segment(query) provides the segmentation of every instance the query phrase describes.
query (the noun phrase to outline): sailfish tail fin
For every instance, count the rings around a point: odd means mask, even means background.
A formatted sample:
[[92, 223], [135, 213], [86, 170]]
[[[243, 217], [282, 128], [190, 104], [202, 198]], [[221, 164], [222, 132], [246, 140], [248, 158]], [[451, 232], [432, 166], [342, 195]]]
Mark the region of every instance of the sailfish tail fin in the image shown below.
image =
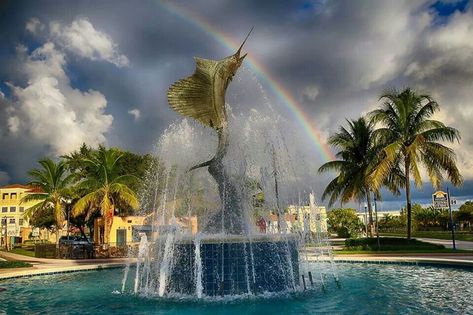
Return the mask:
[[209, 166], [213, 160], [212, 158], [211, 160], [201, 163], [190, 168], [187, 172], [189, 172], [196, 169], [203, 167]]

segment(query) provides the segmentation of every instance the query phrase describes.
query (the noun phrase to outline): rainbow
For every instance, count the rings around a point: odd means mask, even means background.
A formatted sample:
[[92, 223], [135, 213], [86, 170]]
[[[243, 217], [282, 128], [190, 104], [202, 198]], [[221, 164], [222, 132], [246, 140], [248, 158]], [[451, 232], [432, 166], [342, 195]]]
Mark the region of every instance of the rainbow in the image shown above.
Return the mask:
[[[311, 123], [310, 116], [304, 112], [302, 107], [285, 87], [273, 77], [263, 64], [249, 55], [245, 60], [247, 64], [273, 92], [285, 106], [294, 116], [301, 125], [303, 129], [315, 145], [318, 153], [323, 161], [328, 161], [336, 159], [330, 147], [324, 142], [320, 131]], [[219, 30], [207, 21], [201, 17], [183, 7], [179, 6], [174, 3], [158, 1], [158, 4], [169, 12], [183, 19], [202, 30], [211, 36], [221, 44], [233, 52], [239, 47], [241, 43], [236, 41], [228, 35]]]

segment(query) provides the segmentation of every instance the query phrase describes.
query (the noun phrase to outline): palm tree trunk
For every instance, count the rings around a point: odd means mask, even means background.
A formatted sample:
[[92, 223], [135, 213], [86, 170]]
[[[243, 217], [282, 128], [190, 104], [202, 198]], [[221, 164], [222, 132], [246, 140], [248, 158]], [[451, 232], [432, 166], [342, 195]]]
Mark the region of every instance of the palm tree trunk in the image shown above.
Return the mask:
[[113, 212], [110, 212], [114, 210], [111, 210], [109, 209], [104, 217], [104, 244], [108, 245], [109, 247], [110, 240], [110, 236], [112, 221], [112, 216]]
[[409, 169], [410, 165], [409, 160], [410, 159], [406, 158], [405, 163], [405, 173], [406, 183], [405, 187], [406, 195], [407, 223], [407, 239], [410, 240], [411, 238], [411, 229], [412, 223], [411, 225], [412, 213], [411, 201], [410, 184], [410, 176]]
[[372, 209], [371, 198], [369, 190], [367, 188], [367, 195], [366, 193], [368, 211], [369, 217], [369, 222], [368, 226], [369, 231], [366, 232], [369, 233], [369, 237], [372, 238], [374, 235], [374, 226]]

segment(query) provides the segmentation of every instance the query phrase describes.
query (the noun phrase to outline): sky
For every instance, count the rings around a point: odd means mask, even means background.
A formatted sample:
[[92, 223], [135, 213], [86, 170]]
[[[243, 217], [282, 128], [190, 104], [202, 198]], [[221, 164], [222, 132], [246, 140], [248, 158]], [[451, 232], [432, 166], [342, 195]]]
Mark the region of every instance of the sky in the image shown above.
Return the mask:
[[[385, 89], [411, 87], [430, 94], [439, 102], [441, 110], [435, 117], [460, 130], [462, 142], [453, 144], [465, 182], [464, 187], [452, 189], [452, 194], [460, 200], [470, 199], [473, 194], [473, 37], [473, 9], [469, 1], [326, 1], [246, 1], [217, 0], [195, 1], [20, 1], [0, 0], [0, 184], [28, 182], [27, 172], [42, 157], [56, 157], [76, 149], [83, 143], [95, 146], [101, 143], [143, 153], [151, 152], [159, 136], [172, 123], [181, 118], [168, 107], [166, 96], [168, 85], [194, 72], [194, 56], [217, 60], [231, 54], [251, 27], [255, 28], [244, 49], [250, 57], [229, 89], [227, 100], [231, 105], [248, 104], [256, 108], [265, 101], [286, 120], [286, 129], [295, 130], [288, 141], [304, 154], [308, 176], [305, 184], [320, 195], [333, 174], [319, 175], [315, 170], [332, 156], [325, 150], [327, 138], [349, 119], [355, 119], [378, 106], [379, 95]], [[428, 203], [433, 189], [427, 182], [422, 190], [413, 190], [413, 198], [419, 202]], [[382, 209], [398, 208], [403, 202], [402, 196], [397, 198], [385, 193]]]

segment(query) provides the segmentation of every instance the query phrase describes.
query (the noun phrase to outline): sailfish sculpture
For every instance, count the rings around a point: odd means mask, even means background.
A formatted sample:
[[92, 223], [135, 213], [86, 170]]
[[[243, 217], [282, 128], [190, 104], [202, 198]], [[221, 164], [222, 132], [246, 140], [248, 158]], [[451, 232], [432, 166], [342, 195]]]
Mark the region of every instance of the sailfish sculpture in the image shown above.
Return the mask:
[[195, 57], [196, 67], [194, 74], [171, 85], [167, 94], [169, 104], [172, 109], [183, 116], [192, 118], [207, 126], [216, 130], [218, 137], [218, 146], [216, 155], [210, 160], [192, 167], [190, 171], [203, 167], [208, 167], [208, 171], [218, 184], [219, 193], [222, 204], [222, 212], [216, 214], [216, 217], [224, 217], [222, 232], [233, 234], [242, 234], [244, 226], [238, 199], [238, 190], [226, 172], [222, 161], [227, 152], [229, 131], [227, 114], [225, 104], [225, 95], [229, 84], [239, 68], [247, 54], [241, 55], [242, 49], [253, 29], [252, 28], [235, 54], [229, 56], [221, 60], [212, 60]]

